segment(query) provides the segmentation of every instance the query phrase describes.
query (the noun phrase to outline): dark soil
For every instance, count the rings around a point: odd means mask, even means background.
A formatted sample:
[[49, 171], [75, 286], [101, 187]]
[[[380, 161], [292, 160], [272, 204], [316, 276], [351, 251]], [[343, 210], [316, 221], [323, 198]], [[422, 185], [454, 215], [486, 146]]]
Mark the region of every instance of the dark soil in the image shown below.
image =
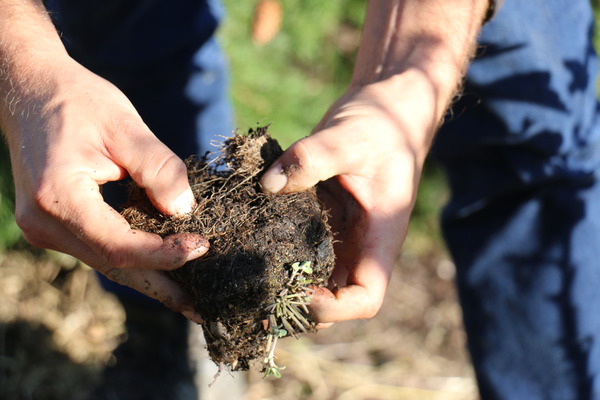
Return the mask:
[[[235, 370], [247, 370], [254, 359], [265, 360], [274, 332], [281, 337], [315, 329], [305, 306], [295, 308], [303, 315], [293, 321], [275, 317], [275, 305], [291, 294], [308, 301], [309, 286], [326, 285], [334, 264], [333, 239], [327, 220], [327, 215], [317, 197], [314, 189], [299, 193], [280, 195], [265, 194], [260, 190], [259, 179], [268, 166], [282, 153], [282, 149], [263, 127], [251, 131], [246, 135], [238, 135], [226, 140], [222, 154], [211, 162], [208, 155], [199, 160], [188, 160], [188, 176], [198, 204], [191, 216], [179, 219], [167, 217], [156, 211], [140, 188], [132, 190], [129, 206], [122, 213], [134, 228], [156, 233], [162, 236], [183, 232], [199, 233], [210, 241], [210, 249], [205, 256], [190, 262], [169, 274], [193, 294], [196, 310], [204, 320], [202, 324], [210, 356], [216, 364]], [[293, 271], [298, 263], [310, 262], [310, 270], [297, 276]]]

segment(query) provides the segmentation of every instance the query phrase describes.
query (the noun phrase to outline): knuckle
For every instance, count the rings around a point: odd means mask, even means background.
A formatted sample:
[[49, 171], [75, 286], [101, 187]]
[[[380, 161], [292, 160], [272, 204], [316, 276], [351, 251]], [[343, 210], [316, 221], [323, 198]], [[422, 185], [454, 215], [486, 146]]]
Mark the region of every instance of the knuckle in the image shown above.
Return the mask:
[[289, 171], [286, 171], [286, 173], [293, 173], [298, 171], [302, 169], [310, 168], [312, 165], [312, 161], [309, 141], [308, 143], [309, 138], [303, 138], [292, 145], [291, 150], [292, 159], [289, 165]]
[[141, 119], [139, 115], [127, 110], [128, 111], [121, 111], [116, 114], [113, 119], [114, 129], [109, 131], [114, 137], [110, 138], [118, 140], [120, 135], [125, 132], [129, 135], [146, 135], [149, 131], [148, 127], [144, 123]]
[[129, 252], [112, 243], [107, 242], [101, 246], [101, 255], [104, 260], [106, 260], [106, 264], [112, 268], [110, 272], [116, 273], [120, 269], [131, 268], [134, 264], [131, 256]]
[[21, 231], [24, 239], [33, 246], [40, 247], [45, 243], [44, 236], [45, 238], [45, 233], [41, 224], [39, 223], [40, 219], [35, 217], [32, 212], [21, 210], [23, 209], [17, 209], [15, 212], [15, 220]]
[[290, 149], [284, 168], [285, 173], [301, 186], [306, 186], [313, 185], [319, 182], [346, 171], [348, 163], [346, 152], [340, 151], [339, 144], [335, 137], [320, 136], [313, 135], [304, 138], [294, 143]]
[[17, 207], [15, 210], [15, 220], [20, 229], [25, 233], [29, 234], [29, 233], [33, 232], [37, 225], [34, 222], [34, 218], [31, 218], [31, 213], [21, 209]]
[[182, 160], [173, 153], [165, 150], [167, 153], [160, 164], [158, 164], [155, 173], [155, 177], [165, 176], [169, 177], [182, 175], [187, 176], [187, 169], [185, 165]]
[[34, 191], [32, 197], [33, 208], [37, 209], [43, 213], [50, 215], [54, 214], [57, 207], [60, 203], [59, 202], [57, 193], [61, 192], [51, 183], [52, 179], [47, 179], [40, 182], [38, 186], [34, 188]]
[[152, 158], [152, 162], [145, 163], [144, 168], [140, 169], [136, 181], [144, 187], [154, 186], [159, 182], [163, 182], [171, 184], [174, 179], [179, 176], [183, 176], [187, 177], [187, 170], [185, 164], [176, 155], [166, 148], [157, 150]]
[[43, 239], [43, 235], [42, 235], [37, 232], [31, 232], [22, 231], [22, 235], [26, 242], [35, 247], [41, 247], [39, 248], [46, 247], [47, 242]]
[[313, 185], [319, 181], [319, 175], [320, 171], [315, 166], [310, 151], [310, 145], [307, 141], [307, 137], [293, 144], [291, 148], [286, 152], [283, 161], [283, 172], [287, 178], [286, 191], [292, 191], [301, 190]]

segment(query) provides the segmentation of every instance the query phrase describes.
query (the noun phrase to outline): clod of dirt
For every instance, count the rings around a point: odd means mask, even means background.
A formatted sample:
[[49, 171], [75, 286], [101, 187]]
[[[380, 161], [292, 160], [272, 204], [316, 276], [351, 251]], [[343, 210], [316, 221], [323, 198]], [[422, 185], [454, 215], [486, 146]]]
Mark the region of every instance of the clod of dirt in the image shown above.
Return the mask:
[[237, 135], [225, 141], [223, 152], [215, 161], [209, 162], [208, 155], [197, 161], [188, 159], [188, 177], [198, 205], [192, 215], [184, 218], [171, 218], [161, 214], [153, 207], [141, 188], [132, 189], [129, 206], [122, 212], [133, 228], [156, 233], [162, 236], [184, 232], [198, 233], [210, 241], [210, 249], [206, 255], [185, 265], [169, 274], [194, 296], [196, 310], [203, 318], [202, 325], [210, 356], [216, 364], [235, 370], [247, 370], [254, 359], [262, 360], [265, 374], [279, 376], [278, 368], [274, 362], [273, 352], [277, 339], [314, 330], [315, 325], [306, 306], [310, 301], [310, 287], [326, 285], [334, 266], [333, 238], [327, 220], [327, 215], [318, 199], [314, 188], [300, 193], [277, 195], [265, 194], [260, 189], [259, 180], [263, 172], [283, 152], [276, 140], [267, 135], [267, 127], [251, 130], [244, 136]]

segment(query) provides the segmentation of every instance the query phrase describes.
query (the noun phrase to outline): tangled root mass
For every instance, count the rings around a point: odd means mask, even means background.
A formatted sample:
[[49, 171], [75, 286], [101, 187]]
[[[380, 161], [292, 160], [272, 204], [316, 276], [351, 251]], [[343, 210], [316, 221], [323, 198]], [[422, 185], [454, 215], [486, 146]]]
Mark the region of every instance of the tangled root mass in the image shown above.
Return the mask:
[[[305, 306], [294, 308], [294, 321], [278, 318], [273, 312], [283, 299], [304, 297], [310, 285], [326, 285], [334, 266], [333, 237], [327, 221], [327, 215], [318, 199], [314, 188], [304, 192], [279, 195], [265, 194], [260, 190], [259, 180], [263, 172], [283, 152], [276, 140], [268, 136], [267, 126], [249, 131], [247, 135], [236, 135], [226, 140], [221, 155], [211, 162], [208, 155], [198, 160], [192, 159], [186, 160], [189, 180], [198, 205], [192, 214], [183, 218], [167, 217], [156, 210], [141, 189], [134, 188], [123, 214], [133, 228], [155, 233], [164, 236], [184, 232], [198, 233], [210, 241], [210, 248], [206, 255], [168, 273], [193, 295], [196, 310], [203, 318], [202, 325], [211, 359], [217, 364], [227, 366], [232, 370], [247, 370], [252, 361], [266, 356], [275, 328], [280, 338], [315, 329]], [[309, 271], [298, 271], [298, 263], [310, 266]], [[293, 290], [301, 290], [304, 294], [294, 294]]]

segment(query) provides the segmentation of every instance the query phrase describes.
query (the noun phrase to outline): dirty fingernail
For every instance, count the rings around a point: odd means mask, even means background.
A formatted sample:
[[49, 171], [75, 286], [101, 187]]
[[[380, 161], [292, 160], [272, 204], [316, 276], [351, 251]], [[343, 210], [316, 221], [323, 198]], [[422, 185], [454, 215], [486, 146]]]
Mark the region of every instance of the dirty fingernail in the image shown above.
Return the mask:
[[262, 187], [266, 192], [275, 193], [279, 192], [286, 186], [288, 179], [285, 173], [281, 164], [277, 164], [277, 165], [268, 170], [263, 176], [261, 182]]
[[186, 262], [188, 262], [197, 258], [203, 255], [207, 252], [208, 248], [209, 247], [203, 246], [201, 246], [189, 252], [186, 258]]
[[195, 199], [191, 190], [189, 188], [176, 198], [173, 204], [173, 208], [172, 210], [175, 216], [182, 216], [188, 214], [192, 212], [195, 205]]
[[200, 315], [196, 312], [194, 311], [183, 311], [182, 314], [188, 319], [199, 324], [203, 323], [202, 322], [202, 319]]

